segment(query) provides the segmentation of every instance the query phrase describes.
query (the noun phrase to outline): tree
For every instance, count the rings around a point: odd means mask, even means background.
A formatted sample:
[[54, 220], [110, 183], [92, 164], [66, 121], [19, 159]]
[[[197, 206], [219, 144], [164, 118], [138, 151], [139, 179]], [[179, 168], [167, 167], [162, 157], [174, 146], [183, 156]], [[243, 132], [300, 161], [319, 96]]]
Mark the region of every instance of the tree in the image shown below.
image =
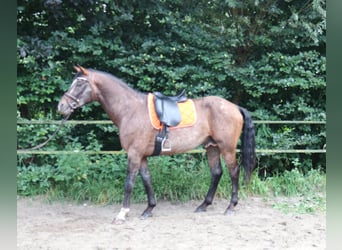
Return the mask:
[[[325, 120], [325, 0], [309, 0], [305, 1], [293, 0], [282, 1], [260, 0], [239, 1], [235, 0], [191, 1], [141, 1], [135, 0], [127, 2], [102, 0], [97, 1], [87, 0], [62, 1], [58, 0], [19, 0], [18, 5], [18, 117], [28, 119], [57, 119], [56, 106], [61, 95], [68, 87], [73, 76], [72, 65], [77, 64], [98, 69], [112, 73], [129, 83], [132, 87], [141, 91], [162, 91], [167, 94], [174, 94], [184, 87], [190, 97], [198, 97], [206, 95], [218, 95], [230, 100], [250, 110], [254, 119], [289, 120]], [[273, 127], [261, 126], [258, 130], [258, 148], [321, 148], [325, 143], [325, 127], [303, 126], [295, 129], [286, 125]], [[265, 165], [269, 168], [273, 167], [277, 169], [292, 168], [301, 156], [296, 155], [286, 156], [277, 155], [272, 159], [264, 158]], [[74, 119], [105, 119], [104, 113], [98, 105], [91, 105], [74, 114]], [[113, 131], [109, 128], [107, 132], [96, 132], [99, 143], [105, 148], [112, 147], [114, 141], [107, 136]], [[324, 155], [310, 159], [306, 158], [304, 167], [325, 167]], [[78, 138], [82, 143], [88, 140], [81, 135], [87, 133], [88, 128], [71, 131], [70, 138]], [[19, 138], [19, 144], [27, 143], [28, 138]]]

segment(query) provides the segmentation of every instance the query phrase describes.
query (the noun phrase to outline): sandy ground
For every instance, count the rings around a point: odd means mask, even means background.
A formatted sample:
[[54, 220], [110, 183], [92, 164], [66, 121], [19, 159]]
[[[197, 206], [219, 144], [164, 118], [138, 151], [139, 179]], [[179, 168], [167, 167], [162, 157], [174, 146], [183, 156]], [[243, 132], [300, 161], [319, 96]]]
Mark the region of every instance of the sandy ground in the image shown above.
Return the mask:
[[[194, 249], [212, 249], [216, 250], [225, 249], [326, 249], [326, 212], [321, 212], [314, 214], [286, 214], [272, 207], [275, 201], [265, 201], [257, 196], [240, 200], [233, 216], [223, 216], [228, 201], [217, 199], [206, 213], [196, 213], [192, 212], [201, 201], [195, 201], [174, 204], [166, 201], [159, 202], [154, 210], [154, 217], [141, 221], [140, 216], [146, 205], [142, 204], [133, 204], [127, 221], [122, 225], [114, 225], [110, 223], [121, 208], [120, 204], [106, 206], [65, 202], [54, 202], [50, 204], [40, 198], [17, 198], [17, 249], [26, 250], [51, 249], [72, 250], [101, 249], [105, 250], [120, 249], [168, 249], [172, 250], [181, 249], [187, 250]], [[293, 202], [289, 198], [288, 202]]]

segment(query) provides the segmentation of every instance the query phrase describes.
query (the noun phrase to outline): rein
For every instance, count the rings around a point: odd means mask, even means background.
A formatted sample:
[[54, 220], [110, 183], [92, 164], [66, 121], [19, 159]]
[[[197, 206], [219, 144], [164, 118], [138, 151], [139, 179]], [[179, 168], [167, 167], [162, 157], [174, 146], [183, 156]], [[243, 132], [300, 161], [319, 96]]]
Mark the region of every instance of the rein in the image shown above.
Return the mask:
[[68, 119], [70, 117], [71, 113], [70, 114], [66, 116], [62, 121], [61, 119], [61, 124], [60, 122], [59, 126], [55, 132], [44, 142], [39, 144], [39, 145], [29, 148], [24, 149], [20, 149], [20, 151], [26, 151], [35, 150], [41, 148], [45, 145], [56, 136], [57, 132], [59, 132], [62, 127]]

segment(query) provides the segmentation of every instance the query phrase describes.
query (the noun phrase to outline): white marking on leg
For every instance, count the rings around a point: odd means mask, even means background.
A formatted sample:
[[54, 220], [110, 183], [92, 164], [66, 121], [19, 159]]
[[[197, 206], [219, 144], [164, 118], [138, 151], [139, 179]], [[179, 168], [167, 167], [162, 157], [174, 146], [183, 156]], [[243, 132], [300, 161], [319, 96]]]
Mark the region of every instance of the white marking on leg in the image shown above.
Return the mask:
[[117, 221], [121, 221], [119, 220], [124, 221], [125, 221], [126, 215], [129, 213], [130, 209], [128, 208], [121, 208], [120, 212], [119, 213], [116, 217], [115, 220]]

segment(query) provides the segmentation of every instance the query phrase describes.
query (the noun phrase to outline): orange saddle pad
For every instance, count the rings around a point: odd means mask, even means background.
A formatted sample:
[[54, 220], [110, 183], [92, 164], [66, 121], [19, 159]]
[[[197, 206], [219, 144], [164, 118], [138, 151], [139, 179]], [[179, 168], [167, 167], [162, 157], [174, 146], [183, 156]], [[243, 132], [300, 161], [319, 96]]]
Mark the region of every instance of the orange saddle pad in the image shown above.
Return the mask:
[[[197, 119], [195, 106], [192, 100], [188, 98], [188, 100], [184, 102], [178, 103], [178, 106], [180, 110], [182, 120], [181, 120], [180, 124], [175, 127], [170, 127], [170, 129], [189, 127], [194, 125]], [[148, 107], [149, 115], [152, 126], [156, 129], [161, 129], [162, 125], [159, 120], [157, 114], [155, 110], [154, 101], [154, 95], [150, 92], [148, 95]]]

